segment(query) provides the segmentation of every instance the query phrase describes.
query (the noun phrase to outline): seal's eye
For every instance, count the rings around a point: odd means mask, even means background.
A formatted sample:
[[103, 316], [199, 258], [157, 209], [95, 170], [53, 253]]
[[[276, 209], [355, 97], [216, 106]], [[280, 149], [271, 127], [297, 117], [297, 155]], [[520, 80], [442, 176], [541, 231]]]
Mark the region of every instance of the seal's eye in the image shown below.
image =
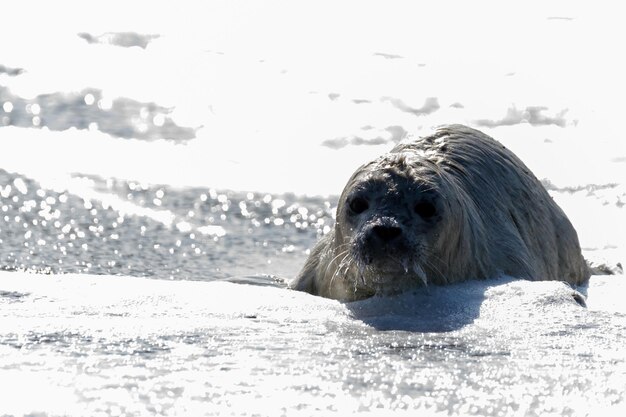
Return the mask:
[[414, 208], [415, 213], [419, 215], [421, 217], [425, 219], [426, 219], [430, 218], [436, 214], [436, 210], [435, 206], [431, 203], [429, 202], [424, 201], [417, 203]]
[[368, 201], [364, 198], [360, 197], [356, 197], [349, 202], [349, 206], [351, 211], [356, 214], [360, 214], [367, 210], [369, 208], [369, 204]]

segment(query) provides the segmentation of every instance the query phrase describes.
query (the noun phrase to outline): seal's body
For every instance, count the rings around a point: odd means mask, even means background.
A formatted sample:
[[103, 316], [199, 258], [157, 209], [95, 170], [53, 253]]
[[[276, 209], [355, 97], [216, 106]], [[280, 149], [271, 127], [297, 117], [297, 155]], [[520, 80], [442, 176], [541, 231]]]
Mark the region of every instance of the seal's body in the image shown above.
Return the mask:
[[578, 285], [589, 278], [589, 270], [582, 256], [576, 232], [566, 216], [531, 172], [514, 154], [492, 138], [476, 130], [459, 125], [440, 128], [433, 135], [397, 146], [390, 152], [359, 168], [349, 180], [339, 200], [335, 228], [317, 243], [300, 273], [290, 286], [294, 289], [341, 300], [356, 300], [376, 294], [394, 293], [420, 285], [453, 283], [469, 279], [483, 279], [502, 275], [537, 280], [561, 280]]

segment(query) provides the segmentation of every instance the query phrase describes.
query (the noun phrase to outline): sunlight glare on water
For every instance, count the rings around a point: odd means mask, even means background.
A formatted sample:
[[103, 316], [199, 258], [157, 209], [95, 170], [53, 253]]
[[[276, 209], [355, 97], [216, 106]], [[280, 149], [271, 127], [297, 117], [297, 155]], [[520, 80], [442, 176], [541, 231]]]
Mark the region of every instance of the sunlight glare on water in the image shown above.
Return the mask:
[[[576, 416], [625, 414], [626, 355], [623, 265], [626, 258], [625, 190], [626, 148], [621, 127], [624, 61], [619, 53], [626, 31], [616, 6], [564, 2], [391, 2], [266, 2], [112, 1], [100, 4], [67, 2], [7, 2], [3, 7], [0, 85], [0, 415], [30, 416], [259, 415], [385, 415]], [[303, 265], [316, 240], [333, 230], [339, 193], [357, 166], [446, 122], [463, 123], [481, 129], [517, 154], [543, 183], [577, 228], [583, 252], [599, 274], [577, 290], [557, 282], [532, 282], [501, 279], [425, 289], [391, 297], [343, 303], [284, 289]]]

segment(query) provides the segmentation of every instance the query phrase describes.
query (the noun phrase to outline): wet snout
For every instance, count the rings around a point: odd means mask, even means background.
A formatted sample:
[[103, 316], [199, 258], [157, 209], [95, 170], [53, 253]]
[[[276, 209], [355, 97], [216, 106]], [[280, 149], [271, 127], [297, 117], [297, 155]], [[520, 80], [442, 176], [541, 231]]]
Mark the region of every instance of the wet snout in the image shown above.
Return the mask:
[[370, 222], [363, 231], [362, 250], [365, 254], [366, 264], [382, 266], [388, 263], [397, 263], [398, 257], [401, 257], [406, 249], [406, 241], [402, 225], [397, 222], [393, 217], [383, 217]]
[[379, 225], [374, 225], [372, 228], [372, 233], [377, 239], [383, 243], [389, 243], [402, 235], [402, 230], [399, 226], [384, 224]]

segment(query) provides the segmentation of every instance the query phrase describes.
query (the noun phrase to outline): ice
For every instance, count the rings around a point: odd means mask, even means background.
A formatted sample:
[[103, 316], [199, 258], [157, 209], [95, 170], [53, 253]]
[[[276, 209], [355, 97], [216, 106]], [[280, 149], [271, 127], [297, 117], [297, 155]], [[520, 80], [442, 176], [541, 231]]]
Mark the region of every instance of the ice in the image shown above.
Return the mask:
[[[607, 294], [625, 289], [622, 277], [593, 277], [585, 291], [589, 308], [582, 307], [574, 297], [574, 290], [559, 282], [534, 282], [505, 279], [426, 289], [413, 293], [346, 304], [285, 289], [218, 282], [166, 281], [127, 277], [98, 277], [86, 275], [41, 276], [5, 272], [0, 274], [1, 331], [0, 377], [3, 382], [3, 412], [16, 415], [40, 412], [50, 415], [112, 414], [118, 409], [130, 416], [157, 413], [172, 415], [194, 410], [204, 415], [233, 414], [317, 413], [343, 415], [347, 412], [410, 411], [492, 415], [508, 412], [518, 415], [581, 415], [604, 408], [616, 411], [624, 401], [626, 365], [622, 350], [626, 320], [622, 307], [611, 303]], [[25, 396], [36, 388], [46, 386], [46, 394]]]

